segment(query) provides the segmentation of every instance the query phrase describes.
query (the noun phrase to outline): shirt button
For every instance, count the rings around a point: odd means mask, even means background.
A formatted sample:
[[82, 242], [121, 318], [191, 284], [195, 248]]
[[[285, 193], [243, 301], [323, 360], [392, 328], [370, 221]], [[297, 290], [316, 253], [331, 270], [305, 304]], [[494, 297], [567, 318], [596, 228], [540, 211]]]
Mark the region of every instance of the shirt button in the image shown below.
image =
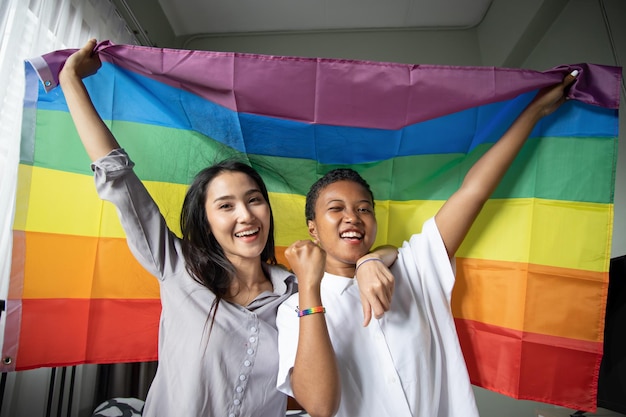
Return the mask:
[[239, 387], [236, 387], [236, 392], [239, 393], [243, 392], [243, 388], [241, 386], [237, 386]]
[[250, 330], [252, 333], [256, 333], [257, 332], [257, 328], [255, 327], [251, 327]]
[[236, 399], [233, 401], [234, 405], [240, 405], [240, 400], [238, 399]]
[[248, 367], [252, 364], [251, 363], [249, 360], [245, 360], [247, 361], [244, 361], [244, 364], [247, 368]]
[[254, 350], [252, 349], [248, 349], [247, 352], [248, 355], [252, 355], [254, 352]]
[[230, 417], [236, 417], [234, 413], [231, 413], [227, 416]]
[[242, 374], [242, 375], [239, 376], [240, 381], [244, 381], [246, 378], [246, 376]]
[[250, 343], [255, 343], [256, 339], [255, 337], [250, 337], [249, 340]]

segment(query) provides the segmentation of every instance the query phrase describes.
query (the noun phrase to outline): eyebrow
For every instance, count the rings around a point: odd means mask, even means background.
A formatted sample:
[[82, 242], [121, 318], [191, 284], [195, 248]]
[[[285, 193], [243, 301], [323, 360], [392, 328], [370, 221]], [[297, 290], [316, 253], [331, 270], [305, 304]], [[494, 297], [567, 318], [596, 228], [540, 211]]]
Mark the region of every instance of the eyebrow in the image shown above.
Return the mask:
[[[327, 201], [326, 204], [330, 204], [338, 202], [343, 203], [345, 203], [345, 200], [344, 200], [336, 198]], [[357, 201], [357, 205], [359, 203], [365, 203], [371, 205], [372, 205], [372, 201], [367, 199], [365, 199]]]
[[[225, 195], [217, 197], [213, 201], [213, 203], [220, 202], [220, 201], [236, 199], [237, 198], [233, 195]], [[259, 188], [252, 188], [245, 192], [244, 195], [246, 197], [257, 193], [262, 194]]]

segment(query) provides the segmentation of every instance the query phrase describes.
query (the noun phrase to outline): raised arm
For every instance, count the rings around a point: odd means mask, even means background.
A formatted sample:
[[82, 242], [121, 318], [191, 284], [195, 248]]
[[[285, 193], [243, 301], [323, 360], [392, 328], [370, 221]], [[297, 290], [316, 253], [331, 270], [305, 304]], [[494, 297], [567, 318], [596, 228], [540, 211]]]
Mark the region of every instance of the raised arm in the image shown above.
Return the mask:
[[[300, 317], [298, 342], [295, 360], [291, 376], [291, 384], [295, 399], [312, 417], [329, 417], [335, 414], [339, 406], [341, 393], [338, 367], [336, 361], [334, 352], [327, 329], [324, 313], [306, 314]], [[302, 240], [294, 243], [285, 251], [285, 255], [293, 271], [298, 278], [299, 310], [301, 311], [322, 306], [320, 288], [325, 266], [325, 252], [318, 246], [311, 241]]]
[[540, 119], [556, 110], [565, 100], [566, 89], [575, 79], [578, 73], [574, 71], [566, 76], [563, 81], [553, 86], [542, 89], [517, 118], [505, 133], [472, 167], [467, 173], [461, 186], [446, 202], [437, 213], [435, 217], [437, 225], [450, 258], [455, 254], [483, 206], [496, 188], [522, 147], [536, 124]]
[[85, 44], [82, 48], [73, 54], [67, 59], [59, 76], [59, 82], [65, 96], [68, 107], [80, 138], [91, 160], [94, 161], [108, 154], [111, 150], [119, 148], [119, 145], [109, 129], [104, 123], [98, 114], [84, 85], [82, 79], [94, 74], [101, 66], [100, 59], [94, 51], [96, 40], [92, 39]]

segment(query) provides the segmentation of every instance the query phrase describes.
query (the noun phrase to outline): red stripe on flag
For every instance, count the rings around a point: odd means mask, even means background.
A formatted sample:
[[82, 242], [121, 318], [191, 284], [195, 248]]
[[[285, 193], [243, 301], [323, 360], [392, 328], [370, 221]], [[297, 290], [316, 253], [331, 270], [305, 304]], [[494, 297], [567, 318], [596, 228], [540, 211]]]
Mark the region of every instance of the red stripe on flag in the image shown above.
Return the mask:
[[595, 411], [597, 406], [597, 382], [603, 347], [602, 342], [593, 342], [517, 331], [469, 320], [456, 319], [457, 330], [472, 384], [516, 398], [552, 403], [575, 409], [586, 411]]
[[[16, 366], [16, 370], [23, 370], [46, 366], [67, 366], [86, 363], [114, 363], [157, 360], [157, 354], [159, 319], [161, 309], [160, 300], [114, 299], [24, 299], [22, 303], [22, 322]], [[55, 362], [50, 362], [49, 358], [55, 358]]]

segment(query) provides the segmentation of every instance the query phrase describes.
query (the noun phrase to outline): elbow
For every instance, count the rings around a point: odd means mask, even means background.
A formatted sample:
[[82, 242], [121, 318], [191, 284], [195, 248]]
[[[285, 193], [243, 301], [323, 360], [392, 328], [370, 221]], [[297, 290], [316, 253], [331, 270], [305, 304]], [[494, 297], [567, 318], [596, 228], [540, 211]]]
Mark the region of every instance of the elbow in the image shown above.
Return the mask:
[[331, 366], [329, 372], [323, 375], [316, 375], [312, 378], [311, 371], [306, 372], [307, 377], [303, 379], [301, 373], [296, 372], [295, 367], [291, 376], [291, 382], [295, 400], [297, 401], [310, 417], [333, 417], [338, 412], [341, 400], [341, 388], [339, 376], [336, 368]]
[[294, 397], [296, 400], [310, 417], [334, 417], [338, 411], [341, 399], [340, 390], [339, 388], [335, 388], [331, 392], [327, 392], [323, 395], [313, 395], [299, 396]]
[[336, 402], [320, 403], [316, 404], [310, 407], [305, 407], [305, 411], [312, 417], [333, 417], [337, 413], [339, 406], [339, 401], [334, 401]]

